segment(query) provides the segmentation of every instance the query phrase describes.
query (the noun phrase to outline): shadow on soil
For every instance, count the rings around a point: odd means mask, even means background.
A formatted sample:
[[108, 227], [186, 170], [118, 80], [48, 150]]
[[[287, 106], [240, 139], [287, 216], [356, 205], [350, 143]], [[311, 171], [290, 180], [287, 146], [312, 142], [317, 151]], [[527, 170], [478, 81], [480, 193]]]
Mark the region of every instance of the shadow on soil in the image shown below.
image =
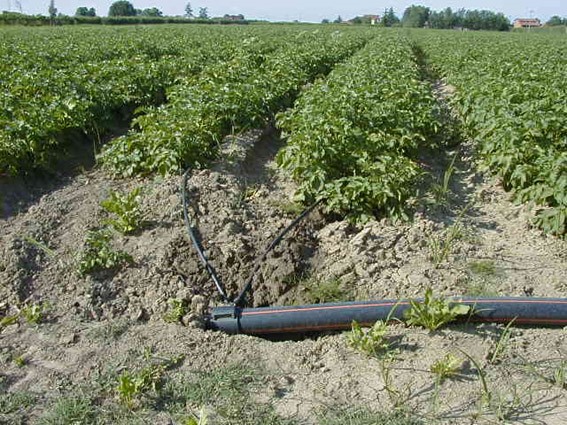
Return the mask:
[[77, 176], [96, 167], [96, 155], [102, 146], [110, 141], [127, 133], [130, 127], [133, 117], [133, 108], [126, 108], [118, 112], [110, 123], [105, 124], [104, 134], [91, 134], [79, 129], [71, 129], [60, 136], [61, 145], [56, 155], [48, 160], [49, 165], [40, 169], [32, 170], [21, 176], [12, 177], [0, 175], [0, 219], [6, 219], [26, 211], [40, 200], [43, 196], [66, 186]]

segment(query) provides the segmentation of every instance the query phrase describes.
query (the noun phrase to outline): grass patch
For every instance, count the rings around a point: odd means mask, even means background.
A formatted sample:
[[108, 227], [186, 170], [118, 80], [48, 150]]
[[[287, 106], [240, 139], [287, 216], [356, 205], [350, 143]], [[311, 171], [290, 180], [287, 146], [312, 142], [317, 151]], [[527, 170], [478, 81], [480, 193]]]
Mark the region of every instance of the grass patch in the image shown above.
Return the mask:
[[508, 347], [511, 336], [511, 327], [516, 319], [512, 319], [503, 330], [498, 339], [493, 345], [490, 350], [488, 354], [488, 362], [491, 364], [495, 364], [499, 363], [503, 360], [505, 352]]
[[488, 259], [484, 259], [482, 260], [470, 261], [465, 266], [464, 270], [466, 274], [466, 281], [462, 283], [466, 295], [474, 297], [486, 297], [497, 296], [498, 294], [494, 287], [499, 277], [503, 276], [502, 270], [497, 267], [494, 260]]
[[26, 242], [31, 246], [36, 248], [38, 251], [42, 252], [48, 256], [49, 257], [55, 257], [56, 254], [55, 251], [50, 248], [44, 243], [39, 241], [31, 236], [24, 236], [23, 239]]
[[38, 424], [43, 425], [79, 424], [87, 424], [94, 423], [96, 416], [96, 410], [89, 399], [76, 397], [58, 399], [53, 406], [39, 419]]
[[[108, 365], [90, 380], [62, 387], [63, 393], [58, 397], [42, 401], [37, 396], [26, 393], [0, 393], [0, 423], [18, 424], [28, 423], [29, 409], [34, 408], [41, 414], [34, 422], [41, 425], [78, 424], [84, 425], [113, 424], [145, 424], [162, 423], [166, 417], [173, 423], [183, 425], [187, 424], [294, 425], [298, 422], [280, 417], [265, 397], [265, 377], [252, 369], [237, 365], [206, 372], [175, 373], [171, 370], [181, 361], [178, 357], [167, 358], [146, 351], [133, 362], [120, 362], [120, 366]], [[5, 390], [2, 385], [0, 380], [0, 390]], [[257, 394], [262, 401], [255, 399]]]
[[477, 275], [486, 278], [493, 277], [497, 276], [498, 272], [494, 260], [480, 260], [478, 261], [471, 261], [468, 265], [468, 270], [475, 275]]
[[272, 206], [279, 211], [287, 216], [297, 217], [306, 209], [301, 203], [293, 201], [285, 200], [275, 200], [271, 202]]
[[443, 178], [437, 181], [432, 184], [431, 190], [433, 197], [434, 205], [444, 207], [448, 206], [450, 200], [451, 194], [450, 185], [452, 177], [456, 169], [455, 164], [457, 154], [455, 154], [452, 159], [448, 167], [443, 174]]
[[327, 280], [320, 280], [313, 278], [308, 279], [304, 284], [306, 301], [312, 304], [346, 301], [350, 298], [350, 293], [343, 286], [340, 278], [335, 277]]
[[567, 390], [567, 358], [552, 359], [535, 362], [531, 362], [520, 356], [523, 363], [522, 365], [529, 374], [534, 376], [551, 385], [564, 390]]
[[1, 415], [7, 415], [27, 410], [35, 404], [37, 397], [29, 392], [15, 392], [11, 393], [7, 392], [0, 395], [0, 422], [1, 424], [2, 417]]
[[121, 403], [131, 410], [143, 406], [145, 402], [153, 397], [159, 397], [159, 393], [165, 382], [165, 376], [167, 371], [179, 365], [183, 360], [184, 356], [177, 356], [169, 358], [155, 357], [150, 349], [144, 351], [142, 356], [143, 366], [131, 369], [123, 370], [121, 374], [117, 377], [116, 384], [114, 389]]
[[490, 283], [483, 280], [474, 280], [472, 281], [468, 281], [465, 286], [464, 290], [466, 296], [475, 297], [491, 297], [499, 295]]
[[[255, 402], [253, 398], [261, 383], [261, 377], [258, 372], [240, 365], [234, 365], [229, 367], [208, 372], [195, 372], [192, 378], [172, 380], [167, 383], [161, 392], [160, 399], [156, 401], [163, 409], [173, 413], [180, 419], [187, 421], [196, 415], [202, 406], [206, 406], [211, 410], [210, 423], [219, 424], [226, 424], [253, 425], [258, 424], [281, 425], [293, 425], [294, 421], [285, 419], [278, 416], [270, 404]], [[187, 412], [187, 406], [195, 406], [192, 412]]]
[[463, 225], [459, 222], [458, 222], [450, 226], [443, 232], [439, 235], [431, 237], [428, 244], [429, 246], [429, 257], [436, 268], [449, 259], [458, 240], [461, 240], [464, 236], [464, 232]]
[[90, 329], [87, 333], [87, 337], [92, 340], [99, 341], [115, 341], [119, 339], [133, 324], [130, 320], [126, 319], [117, 319], [117, 320], [105, 322]]
[[293, 300], [293, 305], [308, 304], [330, 303], [335, 302], [350, 301], [354, 299], [354, 295], [352, 290], [349, 286], [345, 285], [339, 277], [333, 277], [325, 279], [321, 279], [307, 272], [300, 272], [285, 277], [283, 283], [289, 288], [294, 288], [295, 294]]

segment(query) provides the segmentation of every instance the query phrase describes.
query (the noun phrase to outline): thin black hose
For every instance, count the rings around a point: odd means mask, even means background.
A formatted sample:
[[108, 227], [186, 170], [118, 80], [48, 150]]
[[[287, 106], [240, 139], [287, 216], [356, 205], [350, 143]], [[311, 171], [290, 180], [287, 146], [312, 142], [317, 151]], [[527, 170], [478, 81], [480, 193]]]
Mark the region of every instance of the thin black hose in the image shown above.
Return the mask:
[[199, 257], [199, 258], [215, 285], [224, 302], [228, 304], [229, 299], [220, 280], [216, 274], [215, 270], [209, 262], [204, 252], [202, 247], [197, 238], [189, 219], [188, 206], [188, 197], [187, 190], [188, 176], [191, 169], [187, 169], [183, 176], [182, 195], [184, 218], [188, 233], [191, 240]]
[[[223, 301], [228, 304], [230, 301], [218, 276], [214, 268], [209, 262], [189, 220], [188, 205], [189, 204], [187, 191], [188, 177], [191, 170], [188, 168], [183, 175], [182, 192], [183, 210], [186, 227], [190, 238], [202, 264], [213, 281]], [[250, 277], [242, 290], [233, 302], [234, 306], [240, 306], [245, 302], [245, 298], [252, 286], [255, 277], [268, 254], [282, 241], [286, 234], [294, 228], [323, 201], [319, 200], [305, 210], [292, 222], [269, 244], [260, 257], [256, 260], [255, 265]]]
[[254, 268], [246, 284], [234, 302], [235, 306], [241, 306], [244, 304], [246, 295], [250, 290], [254, 280], [262, 264], [265, 260], [268, 254], [280, 243], [287, 233], [294, 228], [322, 202], [322, 199], [320, 199], [302, 212], [296, 219], [292, 222], [269, 244], [260, 257], [256, 260]]

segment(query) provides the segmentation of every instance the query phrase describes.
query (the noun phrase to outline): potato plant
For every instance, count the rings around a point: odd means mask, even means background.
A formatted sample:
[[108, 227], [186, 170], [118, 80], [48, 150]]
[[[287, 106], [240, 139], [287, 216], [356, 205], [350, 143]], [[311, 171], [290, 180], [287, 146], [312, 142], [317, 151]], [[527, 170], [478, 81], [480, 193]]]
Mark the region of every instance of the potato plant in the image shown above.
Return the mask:
[[562, 236], [566, 234], [567, 212], [567, 104], [564, 97], [567, 92], [567, 46], [563, 37], [545, 36], [522, 38], [497, 34], [445, 34], [440, 32], [419, 38], [432, 64], [456, 90], [453, 101], [463, 120], [467, 136], [476, 141], [478, 152], [485, 166], [500, 177], [505, 188], [513, 191], [515, 199], [521, 203], [530, 202], [536, 206], [535, 223], [546, 232]]
[[413, 194], [413, 186], [421, 172], [415, 158], [420, 147], [430, 144], [440, 128], [436, 102], [427, 83], [423, 82], [408, 39], [392, 33], [381, 33], [361, 51], [345, 63], [336, 67], [326, 80], [320, 80], [301, 94], [294, 109], [278, 116], [277, 124], [287, 139], [287, 144], [277, 157], [279, 165], [290, 173], [299, 185], [298, 200], [309, 202], [323, 198], [329, 211], [347, 216], [354, 221], [363, 222], [376, 215], [386, 215], [403, 219], [405, 202]]
[[190, 80], [212, 64], [227, 62], [244, 50], [263, 52], [274, 49], [296, 31], [288, 29], [190, 28], [171, 27], [109, 28], [78, 28], [66, 27], [53, 32], [40, 29], [3, 29], [0, 38], [0, 89], [2, 93], [0, 113], [0, 174], [21, 174], [38, 168], [49, 169], [54, 159], [61, 155], [66, 143], [86, 133], [95, 140], [123, 114], [138, 107], [158, 104], [164, 101], [164, 93], [181, 80]]
[[134, 129], [124, 136], [113, 141], [102, 153], [101, 160], [115, 174], [125, 176], [150, 173], [173, 174], [188, 166], [200, 166], [216, 156], [216, 148], [225, 136], [254, 128], [263, 127], [275, 113], [289, 107], [303, 86], [319, 75], [328, 73], [336, 63], [348, 56], [364, 44], [370, 33], [334, 33], [313, 31], [315, 32], [301, 32], [272, 52], [255, 51], [249, 52], [244, 51], [227, 62], [210, 67], [201, 74], [198, 79], [187, 79], [171, 89], [168, 94], [168, 104], [149, 110], [134, 121]]

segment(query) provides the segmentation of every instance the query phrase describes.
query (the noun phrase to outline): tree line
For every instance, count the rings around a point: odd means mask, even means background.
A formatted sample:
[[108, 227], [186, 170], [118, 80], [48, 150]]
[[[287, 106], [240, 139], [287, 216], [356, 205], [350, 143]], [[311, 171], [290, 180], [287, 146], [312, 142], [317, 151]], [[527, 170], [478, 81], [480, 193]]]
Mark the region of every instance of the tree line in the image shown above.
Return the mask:
[[[176, 23], [192, 22], [196, 23], [211, 20], [207, 7], [200, 7], [195, 14], [191, 3], [186, 4], [183, 17], [165, 17], [162, 11], [155, 7], [137, 10], [129, 0], [118, 0], [111, 4], [108, 13], [108, 18], [98, 17], [95, 8], [81, 7], [77, 8], [75, 15], [71, 17], [57, 13], [54, 0], [49, 0], [48, 19], [41, 15], [35, 16], [12, 12], [3, 12], [0, 16], [0, 24], [15, 24], [32, 25], [55, 24], [80, 24], [84, 23], [99, 24]], [[385, 27], [393, 27], [397, 26], [413, 28], [456, 29], [506, 31], [510, 30], [511, 26], [510, 22], [504, 14], [487, 10], [473, 10], [459, 9], [455, 11], [448, 7], [440, 11], [436, 11], [422, 5], [413, 5], [405, 9], [401, 19], [397, 16], [392, 7], [385, 9], [382, 16], [378, 19], [373, 15], [358, 16], [347, 22], [354, 24], [369, 24], [373, 23]], [[214, 23], [248, 23], [242, 14], [213, 18]], [[567, 19], [556, 15], [550, 18], [546, 25], [551, 26], [567, 25]], [[339, 16], [332, 22], [337, 23], [344, 23], [343, 17]], [[322, 23], [331, 23], [330, 19], [323, 19]]]
[[[422, 28], [426, 27], [440, 29], [449, 29], [460, 28], [474, 30], [483, 30], [506, 31], [510, 30], [510, 23], [508, 19], [504, 14], [485, 10], [471, 10], [461, 9], [454, 11], [449, 7], [440, 11], [434, 11], [427, 7], [418, 5], [413, 5], [405, 9], [401, 19], [396, 14], [393, 8], [386, 8], [376, 25], [386, 27], [393, 27], [398, 26], [412, 28]], [[371, 23], [372, 15], [365, 15], [356, 17], [347, 22], [354, 24], [367, 24]], [[337, 23], [345, 22], [340, 15], [332, 22]], [[330, 19], [324, 19], [322, 23], [330, 23]]]
[[28, 15], [20, 13], [3, 11], [0, 15], [0, 25], [25, 25], [29, 26], [48, 25], [89, 24], [119, 25], [126, 24], [149, 24], [182, 23], [229, 24], [246, 24], [250, 22], [241, 14], [210, 18], [207, 7], [200, 7], [197, 14], [193, 13], [191, 2], [186, 4], [183, 16], [164, 16], [163, 12], [155, 7], [143, 9], [136, 9], [130, 1], [122, 0], [116, 1], [110, 6], [107, 17], [98, 16], [95, 8], [90, 7], [77, 7], [74, 17], [59, 13], [55, 5], [55, 0], [50, 0], [48, 6], [48, 15]]
[[[136, 9], [130, 1], [124, 0], [119, 0], [112, 3], [109, 9], [108, 14], [109, 17], [129, 17], [138, 16], [159, 17], [163, 17], [164, 15], [162, 11], [155, 7], [143, 9]], [[197, 17], [201, 19], [209, 19], [208, 8], [204, 7], [199, 8], [198, 16], [193, 15], [193, 9], [190, 3], [186, 4], [184, 17], [191, 18]], [[89, 16], [93, 17], [96, 16], [96, 12], [94, 8], [79, 7], [74, 16]]]

